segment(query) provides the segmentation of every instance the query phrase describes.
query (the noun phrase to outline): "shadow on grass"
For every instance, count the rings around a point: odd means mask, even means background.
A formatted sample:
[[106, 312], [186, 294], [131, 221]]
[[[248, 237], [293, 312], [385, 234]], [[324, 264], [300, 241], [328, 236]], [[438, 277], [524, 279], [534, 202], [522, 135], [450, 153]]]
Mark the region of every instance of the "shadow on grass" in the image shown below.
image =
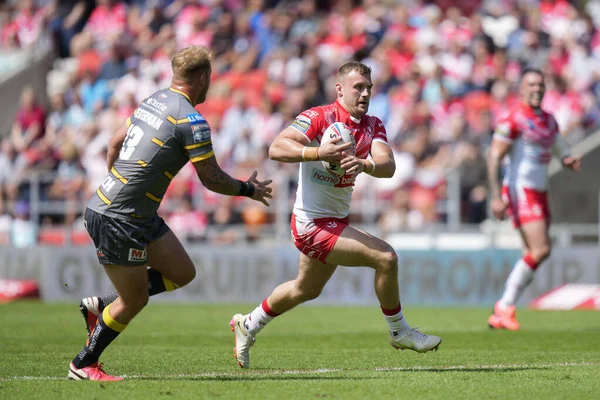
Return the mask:
[[171, 377], [138, 377], [134, 379], [136, 380], [177, 381], [203, 381], [222, 382], [245, 381], [319, 381], [346, 381], [350, 380], [354, 381], [359, 380], [363, 380], [384, 379], [384, 377], [379, 377], [375, 376], [371, 377], [329, 376], [314, 376], [309, 375], [305, 376], [283, 375], [244, 375], [240, 374], [239, 376], [193, 376]]
[[494, 373], [498, 372], [502, 373], [506, 372], [510, 372], [530, 370], [546, 370], [550, 369], [549, 367], [531, 366], [522, 366], [518, 367], [483, 367], [461, 368], [444, 368], [412, 369], [404, 369], [400, 370], [390, 369], [388, 370], [384, 369], [376, 371], [378, 372], [418, 372], [441, 373], [451, 373], [478, 372], [487, 373], [494, 372]]
[[[203, 376], [163, 376], [145, 377], [141, 376], [129, 379], [141, 380], [174, 381], [206, 381], [223, 382], [246, 381], [311, 381], [309, 380], [321, 381], [367, 380], [386, 379], [384, 374], [399, 373], [413, 373], [417, 372], [426, 373], [502, 373], [522, 371], [539, 371], [551, 369], [549, 367], [539, 366], [518, 366], [510, 367], [484, 367], [446, 368], [442, 367], [438, 368], [417, 369], [404, 368], [400, 369], [388, 368], [390, 369], [366, 370], [359, 369], [353, 370], [333, 371], [325, 373], [303, 373], [299, 375], [291, 373], [263, 372]], [[324, 376], [324, 374], [353, 374], [350, 376]], [[356, 376], [355, 373], [368, 373], [368, 376]]]

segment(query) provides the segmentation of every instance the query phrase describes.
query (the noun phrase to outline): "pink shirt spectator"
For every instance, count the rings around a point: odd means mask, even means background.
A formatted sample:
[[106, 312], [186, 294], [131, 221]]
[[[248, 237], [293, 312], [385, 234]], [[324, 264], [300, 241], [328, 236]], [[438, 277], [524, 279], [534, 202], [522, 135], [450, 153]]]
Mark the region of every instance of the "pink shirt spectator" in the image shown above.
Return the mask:
[[16, 29], [17, 36], [19, 43], [22, 48], [27, 47], [35, 43], [38, 39], [41, 33], [43, 18], [43, 10], [34, 11], [25, 9], [22, 9], [16, 16], [14, 20], [14, 29]]
[[104, 0], [94, 9], [86, 25], [86, 30], [90, 31], [95, 39], [96, 43], [103, 44], [107, 46], [110, 38], [115, 38], [125, 31], [127, 23], [127, 9], [125, 4], [118, 0]]
[[[201, 44], [209, 47], [212, 40], [212, 34], [202, 31], [198, 31], [195, 29], [195, 25], [207, 19], [210, 12], [209, 8], [198, 5], [188, 4], [177, 16], [174, 23], [175, 33], [179, 48], [183, 48], [191, 44]], [[199, 40], [199, 42], [193, 41], [195, 40]]]

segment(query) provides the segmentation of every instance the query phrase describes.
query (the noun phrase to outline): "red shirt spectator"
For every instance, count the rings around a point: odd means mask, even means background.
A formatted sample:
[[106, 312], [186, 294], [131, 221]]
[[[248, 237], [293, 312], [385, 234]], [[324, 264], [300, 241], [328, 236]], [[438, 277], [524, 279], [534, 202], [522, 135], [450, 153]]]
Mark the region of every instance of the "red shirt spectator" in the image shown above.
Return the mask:
[[26, 87], [22, 93], [21, 102], [21, 106], [17, 113], [15, 121], [12, 128], [11, 137], [15, 149], [19, 152], [23, 152], [37, 146], [37, 142], [44, 136], [45, 118], [45, 114], [43, 108], [36, 104], [34, 91], [32, 87]]

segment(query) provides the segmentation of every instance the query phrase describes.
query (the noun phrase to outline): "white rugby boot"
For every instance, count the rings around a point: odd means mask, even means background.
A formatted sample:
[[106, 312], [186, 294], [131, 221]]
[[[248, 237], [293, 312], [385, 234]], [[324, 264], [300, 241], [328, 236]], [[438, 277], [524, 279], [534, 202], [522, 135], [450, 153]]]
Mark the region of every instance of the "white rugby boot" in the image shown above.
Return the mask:
[[247, 316], [240, 314], [235, 314], [230, 321], [231, 330], [234, 334], [234, 346], [233, 350], [234, 358], [236, 358], [238, 365], [242, 368], [247, 369], [250, 365], [250, 357], [249, 352], [251, 347], [255, 344], [256, 338], [248, 334], [247, 329], [244, 323]]
[[81, 300], [79, 308], [82, 315], [85, 321], [87, 330], [89, 336], [94, 328], [97, 322], [98, 316], [103, 309], [100, 298], [95, 296], [93, 297], [88, 297]]
[[430, 351], [436, 351], [441, 343], [442, 339], [437, 336], [425, 334], [414, 328], [410, 328], [397, 332], [390, 332], [389, 343], [395, 348], [401, 350], [409, 349], [420, 353], [424, 353]]

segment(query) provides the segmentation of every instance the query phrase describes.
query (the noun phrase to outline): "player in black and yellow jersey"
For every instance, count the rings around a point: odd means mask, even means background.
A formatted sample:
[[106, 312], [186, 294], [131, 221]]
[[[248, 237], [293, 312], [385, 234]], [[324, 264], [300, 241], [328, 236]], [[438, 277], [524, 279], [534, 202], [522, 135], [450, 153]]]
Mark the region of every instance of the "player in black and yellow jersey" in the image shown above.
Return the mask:
[[98, 258], [116, 289], [116, 294], [103, 297], [84, 298], [80, 306], [90, 330], [88, 341], [70, 365], [68, 378], [78, 380], [121, 380], [105, 373], [98, 361], [103, 351], [147, 304], [149, 296], [183, 286], [194, 279], [196, 272], [193, 264], [180, 242], [157, 213], [162, 198], [174, 176], [189, 160], [194, 164], [199, 178], [207, 189], [224, 195], [245, 196], [268, 205], [271, 194], [270, 180], [258, 181], [255, 170], [247, 181], [235, 180], [220, 168], [213, 154], [210, 129], [206, 121], [193, 107], [205, 101], [210, 82], [211, 68], [210, 51], [204, 46], [191, 46], [176, 53], [172, 59], [173, 79], [170, 88], [156, 92], [141, 103], [123, 127], [110, 139], [107, 160], [109, 173], [87, 205], [84, 218], [86, 227], [94, 242]]

